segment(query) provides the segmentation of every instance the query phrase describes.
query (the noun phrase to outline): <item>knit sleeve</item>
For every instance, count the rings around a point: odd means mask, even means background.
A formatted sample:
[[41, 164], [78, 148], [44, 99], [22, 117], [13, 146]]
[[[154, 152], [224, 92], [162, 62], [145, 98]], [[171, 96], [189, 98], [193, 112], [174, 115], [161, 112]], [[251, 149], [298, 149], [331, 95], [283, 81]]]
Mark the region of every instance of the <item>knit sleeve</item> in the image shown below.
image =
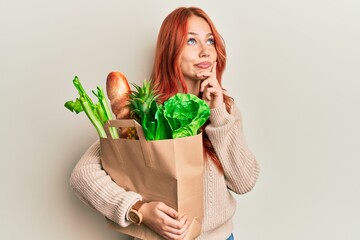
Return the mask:
[[76, 196], [86, 204], [97, 210], [103, 215], [109, 219], [123, 227], [127, 227], [130, 223], [126, 218], [129, 208], [137, 201], [141, 199], [141, 196], [137, 193], [125, 190], [117, 185], [103, 169], [100, 160], [100, 143], [98, 139], [83, 155], [73, 170], [70, 179], [70, 185]]
[[222, 165], [226, 182], [229, 189], [239, 194], [243, 194], [251, 190], [255, 184], [259, 174], [259, 165], [254, 155], [249, 148], [246, 142], [243, 132], [242, 120], [240, 112], [234, 103], [233, 103], [230, 114], [226, 110], [225, 104], [213, 109], [211, 109], [210, 122], [205, 130], [209, 138]]

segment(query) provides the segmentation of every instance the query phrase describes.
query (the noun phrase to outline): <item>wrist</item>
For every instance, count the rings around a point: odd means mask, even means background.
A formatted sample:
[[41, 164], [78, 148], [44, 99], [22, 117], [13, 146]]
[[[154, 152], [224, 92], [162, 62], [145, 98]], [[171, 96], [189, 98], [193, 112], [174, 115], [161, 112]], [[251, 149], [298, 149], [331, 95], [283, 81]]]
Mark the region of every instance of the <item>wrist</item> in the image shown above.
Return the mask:
[[140, 211], [141, 206], [145, 203], [144, 202], [140, 200], [138, 201], [132, 205], [129, 211], [128, 216], [129, 221], [133, 223], [134, 224], [140, 225], [142, 223], [143, 217], [141, 212]]

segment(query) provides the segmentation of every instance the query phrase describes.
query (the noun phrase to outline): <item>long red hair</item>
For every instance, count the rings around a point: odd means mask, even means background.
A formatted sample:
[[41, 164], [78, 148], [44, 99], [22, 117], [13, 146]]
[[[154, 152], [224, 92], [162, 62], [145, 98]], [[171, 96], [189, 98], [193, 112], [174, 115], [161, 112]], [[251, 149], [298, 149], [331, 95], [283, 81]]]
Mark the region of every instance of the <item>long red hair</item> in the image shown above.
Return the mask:
[[[203, 18], [209, 25], [212, 32], [215, 44], [215, 48], [217, 53], [217, 79], [221, 85], [222, 77], [226, 64], [226, 53], [224, 41], [207, 14], [199, 8], [193, 7], [180, 7], [171, 12], [164, 20], [159, 31], [155, 55], [155, 59], [153, 69], [151, 76], [151, 80], [155, 91], [162, 94], [158, 101], [162, 103], [179, 91], [179, 83], [185, 94], [187, 93], [187, 89], [179, 62], [180, 55], [187, 41], [187, 21], [192, 16], [197, 16]], [[222, 171], [222, 165], [205, 131], [203, 131], [203, 137], [204, 153], [208, 155], [220, 170]], [[224, 100], [228, 113], [230, 110], [231, 97], [224, 95]], [[204, 127], [209, 123], [207, 122]]]

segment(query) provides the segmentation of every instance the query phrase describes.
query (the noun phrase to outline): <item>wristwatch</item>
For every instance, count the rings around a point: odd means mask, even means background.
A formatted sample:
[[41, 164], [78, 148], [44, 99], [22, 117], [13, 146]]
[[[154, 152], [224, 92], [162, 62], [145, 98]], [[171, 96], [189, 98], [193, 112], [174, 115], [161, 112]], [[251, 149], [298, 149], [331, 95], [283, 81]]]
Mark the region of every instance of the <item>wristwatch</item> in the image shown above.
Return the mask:
[[140, 208], [143, 204], [144, 203], [140, 200], [139, 200], [132, 206], [128, 215], [130, 221], [135, 224], [140, 225], [142, 221], [143, 217], [141, 213], [139, 211]]

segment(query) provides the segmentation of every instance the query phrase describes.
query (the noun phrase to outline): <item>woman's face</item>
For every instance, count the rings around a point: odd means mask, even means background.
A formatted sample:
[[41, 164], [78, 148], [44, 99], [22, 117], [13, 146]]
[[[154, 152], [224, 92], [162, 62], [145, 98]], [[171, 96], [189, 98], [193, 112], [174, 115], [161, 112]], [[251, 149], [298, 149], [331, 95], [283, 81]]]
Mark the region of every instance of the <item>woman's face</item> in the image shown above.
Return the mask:
[[210, 72], [213, 66], [217, 59], [217, 54], [214, 43], [214, 39], [210, 27], [206, 21], [202, 18], [195, 16], [193, 16], [188, 19], [187, 27], [188, 29], [187, 37], [187, 41], [180, 56], [180, 65], [185, 81], [188, 85], [191, 81], [195, 81], [200, 82], [199, 80], [204, 80], [205, 78], [201, 76], [196, 75], [202, 72]]

